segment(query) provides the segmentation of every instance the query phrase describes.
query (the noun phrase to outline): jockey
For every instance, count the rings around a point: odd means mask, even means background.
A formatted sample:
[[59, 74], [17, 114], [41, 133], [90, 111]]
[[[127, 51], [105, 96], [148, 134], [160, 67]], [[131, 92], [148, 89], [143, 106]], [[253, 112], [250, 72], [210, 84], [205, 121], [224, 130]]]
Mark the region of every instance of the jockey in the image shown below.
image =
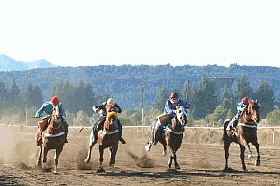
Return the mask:
[[[44, 116], [41, 120], [42, 121], [45, 123], [44, 126], [47, 126], [48, 119], [51, 117], [53, 109], [53, 107], [58, 106], [59, 113], [61, 116], [61, 120], [63, 125], [65, 129], [65, 134], [66, 138], [65, 143], [68, 143], [67, 137], [68, 133], [68, 125], [65, 118], [66, 116], [66, 114], [63, 107], [61, 102], [59, 100], [57, 96], [53, 96], [50, 100], [50, 101], [43, 103], [43, 104], [38, 111], [37, 109], [36, 115], [35, 113], [35, 118], [38, 118], [42, 116], [44, 111], [47, 115], [48, 116]], [[39, 138], [37, 142], [37, 145], [39, 141], [43, 139], [41, 138]], [[42, 132], [40, 128], [38, 129]]]
[[237, 105], [237, 114], [232, 119], [229, 123], [226, 129], [227, 130], [232, 130], [233, 128], [233, 131], [236, 127], [238, 123], [238, 119], [239, 119], [244, 108], [248, 105], [249, 105], [249, 101], [248, 97], [243, 97], [241, 101], [241, 103], [240, 101]]
[[[121, 107], [116, 103], [115, 102], [112, 98], [109, 98], [107, 101], [98, 106], [93, 106], [93, 110], [97, 110], [95, 109], [101, 110], [100, 116], [97, 122], [97, 127], [95, 126], [93, 126], [93, 132], [95, 136], [95, 137], [94, 141], [92, 145], [94, 145], [96, 142], [97, 144], [97, 131], [103, 129], [104, 123], [106, 119], [107, 113], [107, 108], [108, 106], [112, 107], [113, 110], [118, 113], [121, 113], [122, 111]], [[126, 141], [123, 139], [122, 134], [122, 125], [119, 119], [117, 119], [117, 122], [119, 134], [119, 142], [120, 140], [122, 144], [126, 144]]]
[[[178, 107], [182, 106], [187, 109], [189, 108], [189, 103], [188, 105], [187, 101], [180, 100], [178, 94], [174, 92], [172, 92], [169, 99], [166, 101], [164, 109], [164, 114], [171, 116], [170, 118], [174, 118], [172, 117], [176, 116], [176, 109], [178, 109]], [[167, 126], [170, 122], [171, 120], [168, 121], [164, 123], [161, 123], [161, 125], [158, 125], [157, 130], [156, 128], [154, 139], [154, 145], [156, 145], [158, 141], [158, 139], [160, 135], [163, 131], [163, 128]], [[187, 121], [187, 118], [184, 119]]]

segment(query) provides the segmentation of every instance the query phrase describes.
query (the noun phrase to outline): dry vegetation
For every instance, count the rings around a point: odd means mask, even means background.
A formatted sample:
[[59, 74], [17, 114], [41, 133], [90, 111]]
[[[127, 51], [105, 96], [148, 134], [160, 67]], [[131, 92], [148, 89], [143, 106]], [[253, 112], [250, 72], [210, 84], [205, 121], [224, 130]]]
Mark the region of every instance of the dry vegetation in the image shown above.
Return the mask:
[[54, 152], [50, 151], [48, 157], [48, 162], [44, 165], [42, 169], [37, 169], [35, 166], [38, 149], [35, 145], [34, 138], [36, 127], [0, 126], [0, 134], [1, 138], [0, 145], [0, 185], [107, 185], [203, 185], [248, 185], [252, 184], [257, 185], [280, 185], [280, 129], [276, 129], [274, 135], [275, 140], [273, 145], [273, 134], [271, 129], [259, 129], [258, 137], [261, 148], [261, 167], [255, 167], [254, 163], [254, 159], [246, 159], [247, 167], [250, 173], [242, 173], [241, 165], [239, 157], [239, 147], [234, 143], [230, 148], [230, 155], [229, 166], [235, 170], [231, 173], [223, 173], [224, 163], [224, 153], [221, 139], [222, 133], [222, 129], [201, 129], [187, 128], [182, 146], [177, 153], [179, 163], [181, 167], [181, 171], [167, 171], [166, 166], [168, 157], [162, 156], [162, 145], [153, 146], [149, 153], [143, 149], [147, 141], [149, 128], [141, 129], [133, 128], [124, 128], [124, 134], [127, 144], [125, 145], [120, 144], [116, 160], [116, 166], [114, 171], [108, 166], [109, 158], [109, 153], [107, 149], [105, 153], [104, 167], [107, 173], [99, 174], [96, 173], [98, 165], [98, 150], [97, 146], [94, 147], [91, 161], [88, 165], [84, 163], [86, 155], [90, 129], [86, 129], [79, 133], [79, 128], [71, 128], [69, 134], [69, 144], [66, 144], [59, 161], [58, 168], [58, 174], [52, 174], [53, 160]]

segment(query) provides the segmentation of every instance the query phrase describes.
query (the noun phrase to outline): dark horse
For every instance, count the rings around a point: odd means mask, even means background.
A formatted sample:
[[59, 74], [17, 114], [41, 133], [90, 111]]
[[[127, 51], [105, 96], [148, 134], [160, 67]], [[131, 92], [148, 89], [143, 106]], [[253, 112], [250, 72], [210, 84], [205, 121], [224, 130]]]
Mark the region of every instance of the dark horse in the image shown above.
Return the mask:
[[230, 121], [230, 119], [226, 119], [224, 123], [224, 130], [223, 139], [224, 143], [225, 159], [225, 167], [223, 171], [225, 172], [229, 172], [233, 171], [232, 169], [228, 167], [229, 149], [230, 146], [232, 142], [239, 144], [240, 148], [240, 160], [241, 158], [243, 172], [248, 172], [248, 171], [245, 164], [244, 157], [244, 153], [246, 148], [248, 149], [249, 153], [248, 158], [252, 157], [252, 152], [249, 145], [250, 143], [256, 147], [257, 154], [257, 158], [255, 164], [256, 166], [260, 166], [260, 162], [259, 145], [257, 137], [257, 124], [260, 120], [260, 113], [259, 109], [260, 107], [257, 100], [253, 100], [249, 102], [249, 104], [243, 110], [238, 121], [238, 123], [236, 129], [236, 133], [235, 135], [233, 131], [227, 131], [226, 128]]
[[51, 149], [55, 149], [54, 164], [54, 169], [53, 173], [57, 173], [57, 169], [58, 161], [60, 155], [63, 149], [63, 147], [65, 143], [65, 138], [66, 138], [65, 134], [65, 130], [61, 121], [61, 116], [60, 116], [58, 111], [58, 107], [53, 107], [53, 111], [48, 123], [49, 123], [45, 131], [43, 131], [42, 136], [42, 140], [39, 145], [40, 149], [38, 158], [37, 159], [37, 166], [42, 166], [42, 157], [43, 159], [43, 163], [46, 163], [48, 151]]
[[149, 151], [154, 142], [155, 141], [150, 139], [154, 139], [155, 133], [156, 128], [157, 128], [161, 125], [171, 120], [171, 124], [166, 126], [162, 132], [161, 132], [159, 137], [159, 141], [163, 146], [163, 155], [166, 155], [167, 147], [168, 146], [170, 151], [170, 155], [168, 161], [167, 167], [170, 171], [172, 162], [174, 159], [175, 170], [180, 169], [180, 167], [177, 161], [177, 157], [176, 153], [179, 148], [181, 147], [183, 137], [184, 129], [185, 124], [186, 126], [187, 118], [187, 113], [184, 107], [179, 107], [176, 111], [176, 116], [172, 116], [164, 114], [160, 115], [156, 121], [151, 125], [151, 130], [149, 139], [148, 144], [149, 145], [145, 146], [146, 150]]
[[[105, 171], [102, 165], [104, 159], [103, 157], [104, 153], [104, 149], [109, 148], [110, 154], [111, 155], [109, 164], [112, 168], [112, 170], [114, 170], [115, 160], [118, 148], [119, 136], [119, 134], [117, 124], [117, 117], [118, 117], [117, 113], [113, 111], [114, 112], [108, 112], [104, 125], [103, 130], [98, 131], [98, 139], [97, 143], [99, 144], [99, 167], [97, 171], [99, 173], [105, 172]], [[92, 140], [94, 139], [94, 134], [92, 130], [90, 137], [89, 147], [87, 157], [84, 162], [88, 163], [89, 162], [91, 158], [91, 154], [93, 146]]]

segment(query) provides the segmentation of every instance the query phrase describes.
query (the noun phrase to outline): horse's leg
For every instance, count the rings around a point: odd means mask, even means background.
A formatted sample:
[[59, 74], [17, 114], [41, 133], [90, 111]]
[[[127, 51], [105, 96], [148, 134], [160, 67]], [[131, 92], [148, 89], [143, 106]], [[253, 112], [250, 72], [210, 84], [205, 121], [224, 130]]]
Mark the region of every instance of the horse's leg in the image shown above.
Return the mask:
[[225, 141], [227, 139], [224, 139], [224, 152], [225, 154], [224, 153], [225, 157], [225, 166], [223, 171], [225, 172], [229, 171], [228, 163], [229, 153], [229, 148], [231, 143]]
[[63, 149], [63, 146], [62, 146], [58, 148], [57, 147], [54, 157], [54, 169], [53, 173], [56, 174], [57, 174], [57, 170], [58, 160], [61, 153]]
[[170, 140], [169, 137], [170, 134], [168, 133], [163, 133], [161, 137], [160, 142], [163, 146], [163, 156], [166, 156], [167, 152], [167, 146], [169, 146], [168, 142], [169, 143], [168, 139], [169, 140]]
[[100, 173], [105, 172], [105, 170], [103, 168], [103, 159], [104, 161], [103, 157], [104, 153], [104, 149], [102, 145], [99, 145], [99, 166], [97, 172]]
[[247, 148], [249, 152], [248, 157], [249, 158], [253, 157], [252, 156], [252, 152], [251, 149], [243, 135], [241, 133], [240, 140], [239, 138], [241, 145], [242, 145]]
[[111, 148], [110, 149], [111, 154], [110, 163], [110, 164], [108, 165], [113, 166], [115, 165], [115, 161], [116, 155], [118, 148], [118, 144], [113, 144]]
[[255, 146], [257, 153], [257, 158], [255, 162], [255, 166], [260, 166], [260, 155], [259, 148], [259, 144], [260, 143], [256, 142], [253, 144]]
[[239, 147], [240, 145], [240, 157], [242, 165], [243, 172], [248, 172], [247, 168], [246, 167], [244, 157], [245, 157], [244, 152], [245, 154], [245, 146], [244, 146], [240, 144]]
[[84, 161], [84, 162], [89, 163], [89, 162], [91, 158], [92, 149], [95, 144], [96, 143], [93, 143], [95, 139], [95, 136], [94, 132], [95, 128], [93, 128], [93, 130], [90, 135], [89, 142], [89, 147], [87, 155], [87, 157]]
[[117, 144], [113, 144], [110, 150], [111, 152], [110, 165], [112, 169], [113, 173], [115, 170], [115, 161], [118, 148], [118, 142]]
[[177, 161], [177, 157], [175, 149], [173, 152], [174, 152], [173, 155], [174, 155], [173, 159], [174, 159], [175, 168], [176, 170], [181, 169]]
[[163, 145], [163, 156], [166, 156], [167, 152], [167, 145]]
[[170, 169], [171, 169], [171, 166], [173, 158], [173, 153], [175, 152], [171, 151], [170, 154], [168, 161], [167, 168]]
[[93, 146], [89, 146], [88, 153], [87, 152], [87, 157], [84, 161], [87, 163], [89, 163], [90, 159], [91, 159], [91, 155]]
[[39, 151], [38, 157], [37, 160], [37, 166], [40, 167], [42, 166], [42, 143], [41, 146], [38, 147], [40, 148]]
[[47, 158], [48, 150], [45, 146], [42, 145], [42, 151], [43, 159], [43, 163], [46, 163], [47, 162]]
[[248, 157], [249, 158], [251, 158], [253, 155], [251, 149], [249, 144], [248, 146], [247, 142], [245, 146], [247, 148], [249, 152]]
[[257, 135], [257, 130], [254, 130], [254, 132], [253, 136], [254, 136], [252, 140], [253, 141], [252, 144], [253, 145], [255, 146], [257, 153], [257, 158], [255, 162], [255, 166], [260, 166], [260, 158], [259, 145]]

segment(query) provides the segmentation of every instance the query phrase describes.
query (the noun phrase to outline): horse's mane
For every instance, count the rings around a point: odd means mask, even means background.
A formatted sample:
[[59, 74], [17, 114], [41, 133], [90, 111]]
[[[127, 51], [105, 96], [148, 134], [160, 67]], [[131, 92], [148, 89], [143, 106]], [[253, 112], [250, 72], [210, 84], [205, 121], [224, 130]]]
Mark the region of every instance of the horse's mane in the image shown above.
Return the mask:
[[106, 121], [108, 121], [112, 118], [114, 117], [116, 120], [118, 117], [118, 116], [116, 112], [109, 112], [106, 117]]
[[104, 129], [106, 130], [110, 130], [110, 125], [112, 124], [111, 120], [116, 120], [118, 118], [118, 114], [117, 113], [113, 111], [114, 112], [108, 112], [106, 118], [105, 122], [104, 123]]

